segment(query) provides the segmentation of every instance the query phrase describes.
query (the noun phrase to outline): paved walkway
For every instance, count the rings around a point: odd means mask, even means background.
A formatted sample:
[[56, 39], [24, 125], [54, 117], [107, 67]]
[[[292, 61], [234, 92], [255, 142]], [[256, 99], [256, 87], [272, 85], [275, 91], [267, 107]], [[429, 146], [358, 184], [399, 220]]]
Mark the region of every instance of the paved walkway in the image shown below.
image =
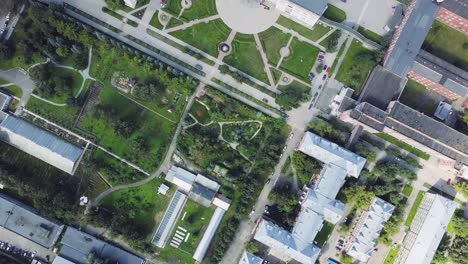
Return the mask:
[[170, 29], [166, 29], [165, 32], [170, 33], [176, 31], [185, 29], [193, 26], [197, 24], [203, 23], [207, 23], [211, 21], [219, 18], [219, 15], [215, 15], [206, 18], [193, 20], [187, 23], [182, 24], [182, 25], [171, 28]]
[[257, 46], [257, 50], [258, 50], [261, 56], [264, 66], [264, 70], [267, 75], [270, 85], [270, 86], [274, 88], [275, 86], [275, 82], [269, 67], [267, 55], [265, 53], [262, 44], [258, 35], [259, 34], [254, 34], [254, 38]]

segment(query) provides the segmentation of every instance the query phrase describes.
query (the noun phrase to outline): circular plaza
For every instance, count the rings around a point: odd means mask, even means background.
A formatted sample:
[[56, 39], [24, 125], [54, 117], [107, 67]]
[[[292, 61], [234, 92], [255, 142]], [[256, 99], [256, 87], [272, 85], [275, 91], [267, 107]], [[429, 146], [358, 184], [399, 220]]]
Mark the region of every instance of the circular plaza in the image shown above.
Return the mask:
[[264, 31], [272, 26], [280, 16], [280, 12], [273, 7], [269, 7], [268, 4], [263, 4], [261, 0], [216, 0], [216, 7], [220, 17], [224, 23], [232, 29], [240, 33], [249, 34], [255, 34]]

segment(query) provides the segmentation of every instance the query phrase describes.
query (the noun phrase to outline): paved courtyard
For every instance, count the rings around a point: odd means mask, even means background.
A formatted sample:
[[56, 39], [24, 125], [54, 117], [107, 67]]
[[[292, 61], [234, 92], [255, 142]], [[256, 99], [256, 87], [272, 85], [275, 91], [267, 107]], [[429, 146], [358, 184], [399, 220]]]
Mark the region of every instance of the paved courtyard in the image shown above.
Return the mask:
[[216, 7], [223, 22], [235, 31], [246, 34], [255, 34], [264, 31], [273, 25], [280, 16], [280, 12], [274, 8], [269, 9], [260, 4], [261, 0], [216, 0]]
[[329, 3], [345, 11], [347, 16], [346, 23], [350, 25], [358, 24], [380, 35], [384, 35], [388, 32], [387, 25], [389, 29], [397, 25], [402, 18], [402, 4], [395, 0], [351, 0], [344, 2], [341, 0], [330, 0]]

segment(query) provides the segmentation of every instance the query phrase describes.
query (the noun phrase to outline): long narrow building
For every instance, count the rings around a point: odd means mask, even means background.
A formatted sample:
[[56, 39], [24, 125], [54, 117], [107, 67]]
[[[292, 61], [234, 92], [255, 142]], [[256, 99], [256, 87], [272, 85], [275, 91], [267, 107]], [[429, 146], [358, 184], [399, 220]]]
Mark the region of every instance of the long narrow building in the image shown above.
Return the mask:
[[409, 230], [405, 237], [396, 259], [395, 264], [430, 264], [433, 257], [444, 234], [447, 227], [456, 208], [456, 203], [439, 195], [431, 193], [426, 193], [420, 205]]
[[0, 139], [5, 142], [43, 161], [57, 168], [70, 174], [74, 174], [84, 152], [82, 148], [78, 147], [49, 132], [7, 112], [7, 108], [11, 101], [11, 96], [0, 92]]

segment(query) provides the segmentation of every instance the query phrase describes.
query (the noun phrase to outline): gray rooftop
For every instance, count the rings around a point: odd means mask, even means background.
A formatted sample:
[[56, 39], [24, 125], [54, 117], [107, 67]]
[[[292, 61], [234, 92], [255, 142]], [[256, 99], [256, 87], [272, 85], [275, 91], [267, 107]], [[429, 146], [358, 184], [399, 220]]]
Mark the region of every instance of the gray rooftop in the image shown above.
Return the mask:
[[466, 19], [468, 19], [468, 0], [445, 0], [441, 5], [441, 6], [462, 17]]
[[239, 264], [262, 264], [264, 260], [261, 258], [250, 253], [251, 252], [244, 251], [242, 256], [239, 262]]
[[5, 111], [10, 103], [12, 99], [11, 96], [6, 94], [2, 92], [0, 92], [0, 111]]
[[[453, 129], [440, 122], [398, 102], [396, 102], [392, 108], [390, 113], [390, 117], [426, 135], [463, 153], [468, 154], [468, 136]], [[416, 139], [419, 136], [415, 135]]]
[[384, 68], [401, 77], [405, 77], [409, 71], [428, 33], [437, 14], [439, 8], [437, 4], [431, 0], [412, 0], [416, 2], [412, 10], [406, 10], [405, 17], [400, 27], [403, 27], [401, 33], [397, 36], [396, 42], [392, 41], [395, 45], [390, 51], [385, 61]]
[[19, 202], [8, 197], [0, 194], [0, 226], [28, 239], [44, 247], [49, 248], [53, 247], [64, 227], [64, 226], [58, 223], [40, 216], [32, 209], [24, 205]]
[[61, 242], [62, 246], [60, 250], [59, 255], [78, 264], [83, 264], [88, 263], [86, 258], [92, 251], [102, 257], [118, 263], [133, 264], [139, 264], [143, 263], [143, 259], [126, 251], [94, 237], [88, 234], [68, 226]]
[[311, 11], [321, 16], [325, 11], [327, 8], [328, 0], [288, 0], [291, 2], [297, 5], [302, 7], [307, 10]]
[[383, 110], [387, 108], [389, 102], [397, 98], [403, 89], [406, 82], [406, 78], [398, 76], [378, 65], [379, 66], [375, 67], [368, 79], [361, 93], [359, 100], [361, 102], [367, 102]]

